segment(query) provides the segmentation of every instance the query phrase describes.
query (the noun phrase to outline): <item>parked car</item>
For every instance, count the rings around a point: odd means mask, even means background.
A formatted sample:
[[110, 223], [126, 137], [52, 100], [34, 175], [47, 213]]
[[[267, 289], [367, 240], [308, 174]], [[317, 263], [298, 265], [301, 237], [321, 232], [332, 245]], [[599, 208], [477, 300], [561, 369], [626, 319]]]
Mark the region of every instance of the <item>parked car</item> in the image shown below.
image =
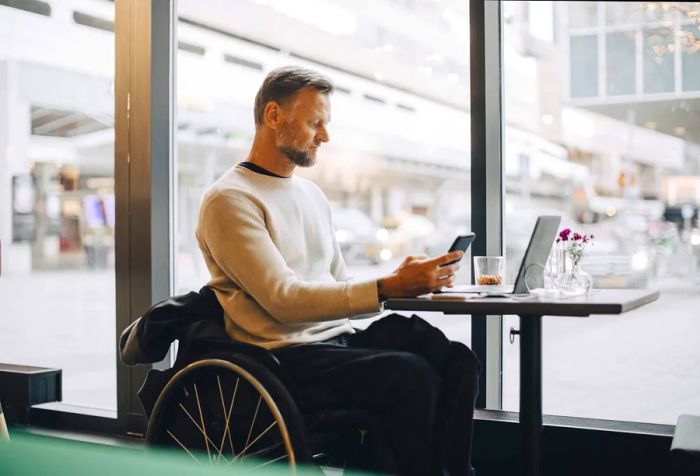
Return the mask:
[[[386, 217], [381, 226], [363, 211], [352, 207], [334, 208], [332, 213], [336, 237], [346, 262], [350, 264], [369, 263], [378, 264], [411, 254], [427, 254], [427, 245], [436, 228], [432, 221], [422, 215], [408, 214], [400, 214], [394, 217]], [[452, 235], [447, 241], [454, 240]]]
[[435, 224], [425, 216], [413, 214], [403, 213], [393, 217], [388, 217], [383, 222], [383, 226], [387, 232], [387, 238], [384, 244], [384, 254], [387, 260], [393, 258], [414, 254], [427, 254], [429, 239], [436, 229]]
[[335, 235], [346, 262], [350, 264], [365, 262], [376, 264], [387, 260], [387, 251], [381, 252], [386, 248], [385, 244], [388, 238], [388, 232], [377, 224], [372, 218], [362, 211], [356, 208], [337, 208], [332, 211], [332, 217], [335, 229]]
[[650, 222], [647, 217], [636, 212], [623, 210], [614, 217], [608, 220], [586, 228], [586, 232], [594, 234], [593, 244], [587, 251], [581, 265], [584, 270], [593, 276], [595, 288], [646, 288], [653, 276], [653, 247], [649, 239], [648, 231]]
[[653, 253], [647, 235], [648, 219], [638, 214], [621, 212], [614, 218], [593, 224], [581, 224], [561, 211], [542, 208], [514, 209], [506, 217], [506, 257], [507, 275], [512, 282], [517, 271], [537, 216], [542, 215], [562, 215], [561, 229], [568, 228], [581, 233], [596, 236], [581, 263], [582, 269], [592, 275], [594, 288], [645, 288], [652, 276], [652, 259]]

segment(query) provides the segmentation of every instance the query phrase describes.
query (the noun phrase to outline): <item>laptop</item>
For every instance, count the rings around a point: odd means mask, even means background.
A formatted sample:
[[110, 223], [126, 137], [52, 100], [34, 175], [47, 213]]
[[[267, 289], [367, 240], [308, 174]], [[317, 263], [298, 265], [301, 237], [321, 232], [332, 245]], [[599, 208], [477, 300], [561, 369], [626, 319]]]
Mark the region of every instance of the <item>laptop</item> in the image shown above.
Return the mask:
[[[513, 285], [461, 285], [443, 289], [442, 293], [480, 293], [482, 297], [507, 297], [520, 294], [525, 294], [529, 292], [526, 282], [526, 272], [532, 288], [543, 288], [543, 272], [561, 221], [561, 216], [539, 216], [537, 220], [525, 253], [521, 262], [517, 276]], [[536, 268], [527, 273], [528, 267], [533, 264], [540, 264]]]

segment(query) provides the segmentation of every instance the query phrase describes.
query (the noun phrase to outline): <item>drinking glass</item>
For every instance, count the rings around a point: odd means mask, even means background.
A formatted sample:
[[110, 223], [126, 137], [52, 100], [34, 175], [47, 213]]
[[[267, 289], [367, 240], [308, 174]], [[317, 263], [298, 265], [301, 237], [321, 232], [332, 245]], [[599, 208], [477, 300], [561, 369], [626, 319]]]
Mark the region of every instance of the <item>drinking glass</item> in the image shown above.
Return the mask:
[[479, 285], [501, 285], [505, 283], [505, 258], [501, 256], [473, 256], [474, 269], [475, 283]]

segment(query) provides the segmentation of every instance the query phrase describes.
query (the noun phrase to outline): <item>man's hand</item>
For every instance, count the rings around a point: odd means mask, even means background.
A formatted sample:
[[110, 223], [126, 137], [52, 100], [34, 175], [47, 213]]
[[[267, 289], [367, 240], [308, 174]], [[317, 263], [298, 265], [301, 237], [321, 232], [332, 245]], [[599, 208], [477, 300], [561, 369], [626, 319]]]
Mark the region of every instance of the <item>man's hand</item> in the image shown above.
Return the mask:
[[392, 274], [378, 280], [377, 285], [380, 299], [403, 297], [414, 297], [419, 295], [439, 291], [443, 286], [452, 287], [455, 273], [459, 268], [458, 264], [447, 264], [460, 260], [464, 254], [460, 250], [431, 258], [424, 256], [408, 256]]

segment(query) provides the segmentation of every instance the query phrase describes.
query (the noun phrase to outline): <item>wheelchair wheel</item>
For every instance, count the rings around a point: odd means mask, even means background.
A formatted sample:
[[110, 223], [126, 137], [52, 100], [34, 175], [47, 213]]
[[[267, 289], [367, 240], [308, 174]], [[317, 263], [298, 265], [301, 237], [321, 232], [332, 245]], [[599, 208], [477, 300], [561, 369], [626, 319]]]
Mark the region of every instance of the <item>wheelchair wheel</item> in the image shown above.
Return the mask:
[[218, 465], [228, 465], [244, 461], [248, 463], [246, 469], [262, 467], [274, 462], [286, 462], [294, 475], [298, 461], [309, 460], [300, 414], [291, 396], [270, 370], [246, 356], [230, 354], [225, 358], [209, 358], [192, 363], [179, 370], [167, 384], [156, 401], [147, 430], [146, 441], [149, 445], [181, 449], [197, 462]]

